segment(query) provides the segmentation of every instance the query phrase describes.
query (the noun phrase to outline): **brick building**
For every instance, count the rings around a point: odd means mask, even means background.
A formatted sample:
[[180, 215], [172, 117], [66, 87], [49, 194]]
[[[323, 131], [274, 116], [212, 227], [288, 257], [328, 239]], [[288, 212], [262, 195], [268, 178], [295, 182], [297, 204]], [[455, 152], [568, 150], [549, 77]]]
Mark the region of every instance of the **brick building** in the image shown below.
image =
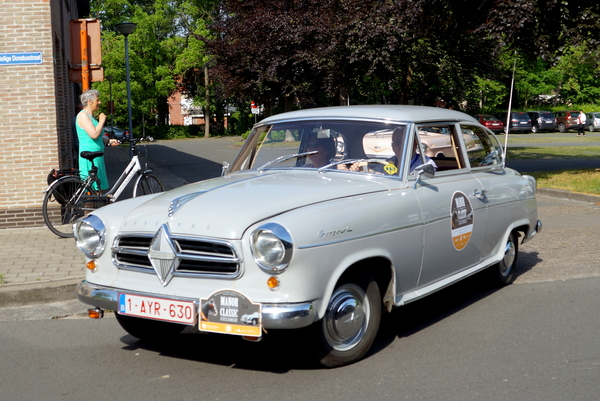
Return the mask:
[[169, 115], [169, 125], [204, 125], [204, 115], [202, 107], [194, 107], [192, 100], [186, 94], [176, 91], [168, 97]]
[[71, 127], [82, 86], [69, 82], [70, 52], [71, 43], [69, 21], [89, 15], [89, 0], [0, 0], [0, 140], [2, 144], [0, 148], [0, 229], [7, 228], [43, 225], [41, 210], [43, 191], [47, 187], [46, 178], [51, 168], [73, 168], [73, 152]]

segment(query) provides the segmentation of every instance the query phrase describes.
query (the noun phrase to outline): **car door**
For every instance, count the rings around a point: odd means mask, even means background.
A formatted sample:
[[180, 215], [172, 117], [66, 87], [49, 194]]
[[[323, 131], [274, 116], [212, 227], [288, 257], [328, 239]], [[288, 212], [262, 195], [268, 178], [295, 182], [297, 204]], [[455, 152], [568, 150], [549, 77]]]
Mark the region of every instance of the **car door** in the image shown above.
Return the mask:
[[[475, 146], [468, 135], [458, 135], [459, 126], [453, 123], [445, 124], [417, 124], [416, 133], [433, 131], [446, 133], [445, 137], [437, 136], [436, 143], [427, 146], [428, 137], [420, 135], [426, 154], [432, 158], [438, 167], [434, 178], [421, 178], [414, 189], [423, 214], [424, 232], [423, 265], [418, 287], [423, 288], [480, 262], [482, 255], [482, 249], [485, 243], [487, 224], [487, 213], [486, 204], [476, 195], [482, 191], [481, 183], [473, 177], [463, 155], [463, 147]], [[437, 152], [435, 148], [443, 148], [445, 152]], [[416, 178], [409, 175], [409, 183]]]

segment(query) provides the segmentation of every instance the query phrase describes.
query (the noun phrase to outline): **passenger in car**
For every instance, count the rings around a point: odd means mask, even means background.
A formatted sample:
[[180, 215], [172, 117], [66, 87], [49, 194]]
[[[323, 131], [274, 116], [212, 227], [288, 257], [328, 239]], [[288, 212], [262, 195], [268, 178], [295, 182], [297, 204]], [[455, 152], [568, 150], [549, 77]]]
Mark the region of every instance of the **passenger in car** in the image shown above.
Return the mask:
[[[392, 134], [392, 149], [395, 155], [387, 161], [396, 166], [397, 171], [399, 157], [401, 157], [403, 150], [404, 137], [407, 130], [403, 129], [395, 129]], [[413, 174], [416, 167], [423, 164], [431, 164], [437, 171], [437, 164], [429, 157], [424, 154], [424, 163], [421, 155], [417, 152], [418, 146], [417, 138], [415, 138], [411, 155], [409, 174]], [[386, 171], [385, 166], [383, 166], [384, 172]]]
[[316, 133], [311, 133], [307, 139], [305, 151], [317, 151], [317, 153], [309, 156], [310, 162], [303, 167], [308, 167], [319, 168], [331, 163], [336, 154], [336, 149], [335, 140], [329, 135], [324, 135], [321, 137]]

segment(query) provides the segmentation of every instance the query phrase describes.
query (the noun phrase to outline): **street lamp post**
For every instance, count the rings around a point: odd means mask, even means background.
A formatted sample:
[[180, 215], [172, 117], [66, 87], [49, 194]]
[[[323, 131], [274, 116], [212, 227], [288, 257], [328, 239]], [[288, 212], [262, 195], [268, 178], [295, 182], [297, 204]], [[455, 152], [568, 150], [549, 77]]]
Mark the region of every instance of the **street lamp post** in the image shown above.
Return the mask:
[[[129, 134], [130, 141], [134, 138], [133, 134], [132, 121], [131, 91], [130, 84], [130, 72], [129, 59], [128, 40], [128, 36], [135, 31], [136, 25], [135, 23], [128, 22], [124, 22], [115, 25], [115, 29], [117, 29], [120, 33], [124, 35], [125, 41], [125, 52], [126, 74], [127, 96], [128, 108], [128, 112]], [[130, 158], [133, 158], [133, 144], [134, 143], [130, 142]]]
[[114, 106], [112, 94], [112, 81], [114, 80], [114, 76], [110, 75], [105, 77], [109, 82], [109, 108], [110, 120], [110, 124], [114, 131], [114, 124], [113, 120]]

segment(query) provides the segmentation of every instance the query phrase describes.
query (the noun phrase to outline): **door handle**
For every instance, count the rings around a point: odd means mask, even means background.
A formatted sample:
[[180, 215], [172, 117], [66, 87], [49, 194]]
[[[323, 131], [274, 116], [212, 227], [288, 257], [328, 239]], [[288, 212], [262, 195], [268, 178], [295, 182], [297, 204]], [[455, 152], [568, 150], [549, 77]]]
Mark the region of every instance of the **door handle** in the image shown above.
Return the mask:
[[486, 198], [487, 190], [475, 190], [473, 194], [476, 198], [481, 199], [482, 199]]

